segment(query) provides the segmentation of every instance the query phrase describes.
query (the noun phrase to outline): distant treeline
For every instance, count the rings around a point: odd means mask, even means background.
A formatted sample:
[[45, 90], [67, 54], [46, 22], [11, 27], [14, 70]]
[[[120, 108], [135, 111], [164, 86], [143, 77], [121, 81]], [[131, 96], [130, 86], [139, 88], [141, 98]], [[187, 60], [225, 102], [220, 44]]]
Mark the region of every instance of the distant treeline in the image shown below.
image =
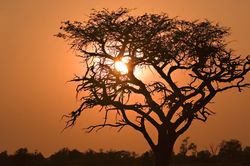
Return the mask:
[[[114, 151], [116, 150], [104, 151], [101, 150], [98, 152], [90, 150], [83, 152], [76, 150], [69, 150], [68, 148], [64, 148], [56, 152], [48, 157], [44, 157], [42, 153], [36, 151], [31, 153], [27, 148], [20, 148], [13, 154], [8, 155], [7, 151], [0, 152], [0, 165], [3, 166], [154, 166], [153, 162], [154, 158], [153, 153], [149, 151], [139, 155], [133, 152], [123, 151]], [[173, 153], [171, 162], [173, 166], [231, 166], [250, 166], [250, 146], [242, 147], [240, 141], [234, 139], [223, 141], [218, 145], [214, 146], [211, 145], [209, 149], [205, 150], [197, 151], [197, 147], [195, 143], [189, 142], [189, 136], [183, 140], [178, 153]]]

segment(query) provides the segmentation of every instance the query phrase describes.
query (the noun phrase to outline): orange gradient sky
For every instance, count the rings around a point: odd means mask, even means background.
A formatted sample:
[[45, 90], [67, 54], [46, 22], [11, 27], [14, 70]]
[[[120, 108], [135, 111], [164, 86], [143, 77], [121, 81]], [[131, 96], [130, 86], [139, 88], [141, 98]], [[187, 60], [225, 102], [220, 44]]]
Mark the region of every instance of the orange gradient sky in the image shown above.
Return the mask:
[[[60, 119], [62, 115], [75, 109], [78, 103], [75, 98], [74, 84], [66, 83], [76, 73], [80, 73], [82, 67], [80, 61], [69, 48], [65, 41], [53, 36], [59, 31], [60, 22], [64, 20], [82, 20], [86, 19], [92, 8], [97, 9], [105, 8], [114, 9], [121, 7], [136, 8], [135, 13], [140, 14], [147, 12], [155, 13], [166, 12], [171, 17], [177, 16], [182, 19], [194, 20], [206, 18], [227, 27], [231, 27], [231, 38], [234, 42], [230, 44], [237, 54], [250, 54], [250, 47], [249, 43], [250, 35], [250, 14], [249, 10], [250, 6], [250, 0], [212, 0], [208, 1], [192, 0], [78, 0], [0, 0], [0, 100], [0, 152], [6, 150], [12, 154], [17, 148], [26, 147], [31, 151], [38, 150], [47, 156], [63, 147], [76, 148], [81, 151], [89, 149], [99, 150], [120, 149], [134, 151], [141, 153], [148, 150], [148, 146], [141, 135], [127, 127], [117, 134], [116, 129], [107, 128], [96, 133], [87, 134], [81, 129], [98, 121], [102, 116], [95, 112], [89, 112], [80, 118], [76, 126], [61, 133], [65, 123]], [[232, 90], [218, 95], [210, 107], [217, 114], [208, 119], [207, 123], [194, 122], [189, 131], [178, 140], [174, 149], [178, 150], [180, 141], [188, 135], [197, 144], [199, 149], [207, 148], [212, 144], [218, 144], [221, 140], [233, 138], [238, 139], [245, 145], [250, 145], [250, 126], [249, 122], [250, 116], [250, 89], [246, 89], [242, 93]]]

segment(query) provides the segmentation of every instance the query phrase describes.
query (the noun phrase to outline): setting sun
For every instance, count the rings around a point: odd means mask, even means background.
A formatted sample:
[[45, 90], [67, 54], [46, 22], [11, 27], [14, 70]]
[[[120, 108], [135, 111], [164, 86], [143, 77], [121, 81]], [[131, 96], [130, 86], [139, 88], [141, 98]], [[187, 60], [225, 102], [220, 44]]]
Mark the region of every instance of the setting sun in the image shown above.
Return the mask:
[[125, 63], [121, 61], [116, 61], [115, 64], [115, 69], [122, 74], [127, 74], [128, 73], [128, 69]]

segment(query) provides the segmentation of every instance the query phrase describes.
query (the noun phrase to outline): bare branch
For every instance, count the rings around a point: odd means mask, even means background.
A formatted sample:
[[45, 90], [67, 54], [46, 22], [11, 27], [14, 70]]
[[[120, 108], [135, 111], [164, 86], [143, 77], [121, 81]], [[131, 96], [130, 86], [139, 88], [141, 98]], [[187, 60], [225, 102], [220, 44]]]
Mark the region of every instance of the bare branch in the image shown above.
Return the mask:
[[102, 124], [90, 126], [84, 129], [88, 130], [86, 131], [89, 133], [93, 131], [97, 131], [96, 132], [105, 127], [116, 127], [117, 128], [118, 127], [119, 128], [118, 132], [125, 126], [129, 124], [123, 123], [111, 124], [107, 123], [106, 124]]

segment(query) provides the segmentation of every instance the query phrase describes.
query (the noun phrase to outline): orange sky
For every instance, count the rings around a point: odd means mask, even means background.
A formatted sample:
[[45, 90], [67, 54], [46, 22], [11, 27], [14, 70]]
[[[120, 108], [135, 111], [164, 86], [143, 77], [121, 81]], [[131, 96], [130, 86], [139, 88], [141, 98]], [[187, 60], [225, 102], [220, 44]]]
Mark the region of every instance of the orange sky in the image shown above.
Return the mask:
[[[95, 113], [86, 113], [75, 127], [60, 133], [64, 126], [64, 122], [59, 119], [63, 114], [71, 111], [77, 107], [77, 103], [75, 99], [74, 84], [65, 83], [72, 78], [75, 73], [80, 73], [81, 68], [80, 59], [76, 58], [65, 42], [53, 36], [58, 32], [61, 20], [83, 20], [92, 8], [99, 9], [103, 8], [116, 9], [120, 7], [136, 8], [137, 15], [146, 12], [166, 12], [172, 17], [178, 16], [184, 19], [193, 20], [206, 18], [225, 26], [231, 27], [232, 48], [239, 54], [250, 54], [249, 38], [250, 19], [250, 0], [212, 0], [208, 1], [192, 0], [93, 0], [76, 0], [72, 1], [64, 0], [0, 0], [0, 76], [0, 93], [0, 152], [7, 149], [11, 154], [19, 147], [28, 147], [32, 152], [36, 149], [46, 155], [50, 154], [63, 147], [76, 148], [82, 151], [90, 148], [95, 150], [124, 149], [141, 153], [148, 149], [148, 146], [140, 134], [127, 127], [118, 134], [115, 129], [105, 129], [96, 133], [87, 134], [81, 129], [103, 117]], [[234, 90], [219, 95], [214, 99], [215, 103], [209, 107], [218, 113], [209, 119], [207, 123], [195, 122], [188, 132], [180, 138], [178, 142], [186, 136], [190, 136], [200, 149], [207, 148], [212, 144], [217, 144], [223, 139], [237, 138], [245, 145], [250, 145], [250, 127], [249, 123], [250, 115], [250, 107], [249, 102], [250, 88], [240, 93]]]

